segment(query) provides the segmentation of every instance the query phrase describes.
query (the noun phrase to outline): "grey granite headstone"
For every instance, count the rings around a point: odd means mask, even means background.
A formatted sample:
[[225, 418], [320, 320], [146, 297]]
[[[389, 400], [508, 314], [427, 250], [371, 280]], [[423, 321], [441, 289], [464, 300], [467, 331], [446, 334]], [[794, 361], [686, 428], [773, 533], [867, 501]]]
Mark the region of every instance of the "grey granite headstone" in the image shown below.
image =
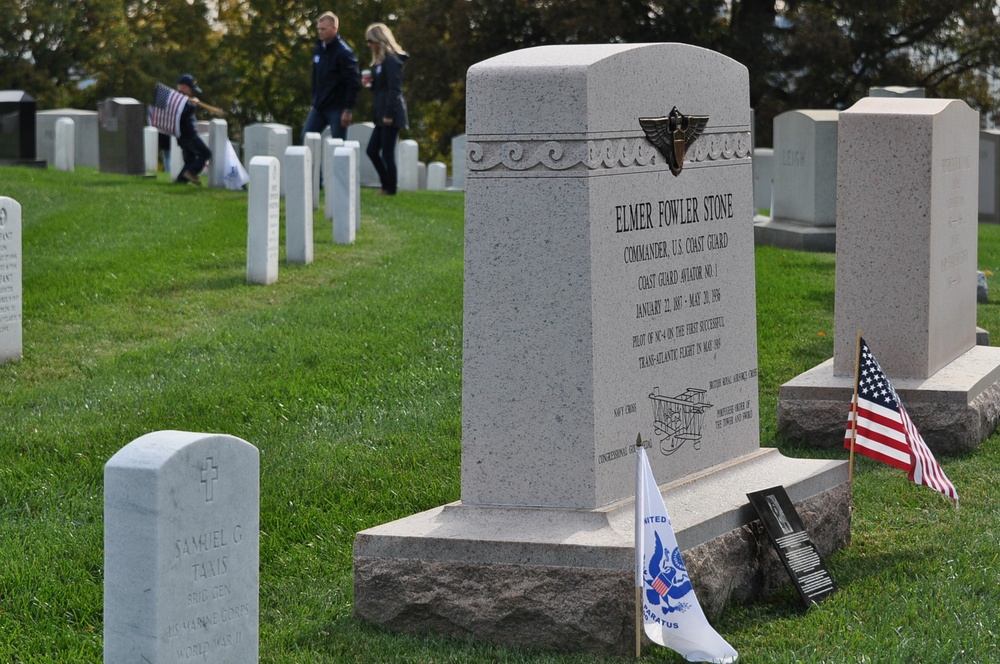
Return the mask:
[[840, 115], [834, 357], [783, 385], [779, 392], [778, 433], [789, 439], [816, 446], [835, 446], [843, 442], [843, 419], [853, 391], [857, 337], [859, 330], [889, 377], [926, 442], [935, 451], [967, 450], [978, 446], [996, 428], [1000, 410], [1000, 349], [976, 345], [976, 286], [979, 149], [978, 114], [960, 100], [867, 97]]
[[100, 172], [131, 175], [146, 175], [143, 130], [147, 122], [145, 105], [132, 98], [110, 98], [98, 104]]
[[335, 148], [333, 154], [332, 182], [328, 190], [332, 198], [333, 228], [334, 242], [338, 244], [353, 244], [356, 236], [356, 198], [355, 193], [358, 188], [358, 177], [356, 165], [357, 151], [349, 146]]
[[754, 227], [755, 241], [759, 244], [812, 251], [834, 251], [836, 234], [838, 110], [796, 110], [783, 113], [774, 118], [773, 207], [770, 220]]
[[0, 162], [19, 164], [45, 165], [37, 159], [36, 126], [36, 101], [33, 96], [21, 90], [0, 90]]
[[755, 148], [753, 158], [754, 194], [754, 204], [755, 212], [764, 209], [770, 210], [772, 199], [772, 188], [774, 164], [774, 151], [770, 148]]
[[73, 172], [75, 161], [75, 123], [73, 119], [69, 118], [60, 118], [56, 123], [55, 127], [54, 156], [54, 169], [64, 172]]
[[247, 283], [267, 285], [276, 282], [278, 277], [280, 204], [280, 163], [276, 157], [257, 156], [251, 160], [248, 172], [250, 178], [248, 200], [247, 269]]
[[885, 98], [890, 97], [901, 98], [921, 98], [925, 97], [925, 92], [923, 88], [902, 86], [887, 86], [881, 87], [878, 86], [869, 88], [868, 97]]
[[[757, 557], [745, 493], [781, 483], [813, 527], [822, 522], [824, 556], [850, 537], [846, 462], [788, 459], [773, 449], [760, 449], [753, 247], [749, 80], [746, 68], [721, 54], [682, 44], [546, 46], [508, 53], [475, 65], [468, 71], [461, 501], [363, 531], [355, 539], [355, 614], [392, 629], [460, 634], [515, 646], [634, 653], [633, 504], [637, 438], [652, 444], [651, 459], [701, 603], [713, 614], [726, 602], [761, 592], [764, 579], [787, 578], [779, 563], [772, 576]], [[700, 127], [680, 158], [663, 135]], [[667, 116], [675, 109], [689, 118], [672, 129]], [[649, 119], [652, 143], [639, 119]]]
[[159, 431], [139, 437], [118, 451], [106, 464], [104, 474], [104, 660], [105, 664], [132, 663], [204, 662], [210, 664], [244, 664], [258, 662], [259, 594], [259, 452], [253, 445], [233, 436], [175, 431]]
[[286, 259], [289, 263], [308, 264], [313, 262], [313, 234], [312, 181], [313, 169], [310, 149], [304, 146], [292, 146], [286, 149], [285, 160], [285, 168], [287, 172], [286, 183], [287, 188], [285, 208], [286, 228]]
[[22, 212], [20, 204], [12, 198], [0, 196], [0, 364], [21, 359], [23, 352], [22, 307]]
[[95, 167], [99, 166], [98, 112], [91, 110], [62, 108], [36, 112], [36, 131], [38, 154], [39, 158], [51, 162], [55, 157], [54, 144], [56, 122], [62, 118], [72, 119], [75, 124], [75, 165]]
[[466, 134], [462, 134], [452, 138], [451, 143], [451, 152], [453, 173], [452, 182], [452, 188], [459, 190], [465, 190], [466, 164]]

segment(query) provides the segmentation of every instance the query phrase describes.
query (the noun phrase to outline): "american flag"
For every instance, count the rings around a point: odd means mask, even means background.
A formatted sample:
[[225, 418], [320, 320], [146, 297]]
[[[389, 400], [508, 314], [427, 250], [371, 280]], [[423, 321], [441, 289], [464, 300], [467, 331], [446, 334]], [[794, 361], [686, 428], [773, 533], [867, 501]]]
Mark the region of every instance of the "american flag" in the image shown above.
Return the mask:
[[178, 137], [180, 136], [180, 117], [188, 98], [185, 95], [158, 82], [155, 87], [154, 104], [148, 107], [148, 113], [149, 123], [162, 132]]
[[856, 438], [852, 434], [856, 406], [852, 404], [845, 440], [845, 448], [851, 449], [854, 438], [854, 450], [907, 472], [910, 481], [928, 486], [953, 499], [958, 504], [957, 490], [948, 479], [908, 415], [896, 392], [864, 340], [860, 338], [860, 351], [858, 359], [857, 414]]

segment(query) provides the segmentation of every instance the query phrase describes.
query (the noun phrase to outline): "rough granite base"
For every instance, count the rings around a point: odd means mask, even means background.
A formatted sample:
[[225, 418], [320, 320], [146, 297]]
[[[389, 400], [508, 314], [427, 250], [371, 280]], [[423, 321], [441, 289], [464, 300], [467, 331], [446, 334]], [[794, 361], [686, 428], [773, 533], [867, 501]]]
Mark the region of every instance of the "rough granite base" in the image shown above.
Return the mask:
[[836, 248], [836, 228], [831, 226], [820, 227], [786, 220], [774, 219], [764, 219], [758, 223], [755, 218], [754, 233], [754, 244], [758, 246], [772, 246], [784, 249], [790, 249], [804, 251], [834, 253]]
[[[892, 379], [893, 385], [925, 441], [934, 453], [959, 453], [977, 449], [994, 431], [1000, 422], [1000, 348], [976, 346], [927, 379]], [[804, 373], [780, 387], [777, 413], [779, 437], [788, 441], [820, 448], [835, 448], [843, 445], [850, 404], [853, 393], [853, 376], [834, 376], [832, 359]]]
[[[634, 653], [634, 585], [631, 498], [606, 509], [590, 511], [468, 507], [455, 503], [359, 533], [354, 550], [355, 616], [395, 631], [418, 634], [429, 633], [485, 641], [508, 647], [621, 655]], [[774, 484], [774, 473], [761, 469], [792, 470], [786, 487], [814, 543], [824, 557], [850, 543], [851, 501], [845, 462], [784, 459], [772, 448], [753, 455], [743, 474], [731, 466], [703, 476], [695, 483], [685, 480], [662, 488], [698, 599], [708, 615], [717, 615], [727, 603], [748, 601], [790, 582], [789, 578], [749, 504], [734, 505], [737, 494]], [[713, 508], [688, 509], [711, 493], [725, 493]], [[751, 488], [745, 480], [755, 476], [759, 479]]]

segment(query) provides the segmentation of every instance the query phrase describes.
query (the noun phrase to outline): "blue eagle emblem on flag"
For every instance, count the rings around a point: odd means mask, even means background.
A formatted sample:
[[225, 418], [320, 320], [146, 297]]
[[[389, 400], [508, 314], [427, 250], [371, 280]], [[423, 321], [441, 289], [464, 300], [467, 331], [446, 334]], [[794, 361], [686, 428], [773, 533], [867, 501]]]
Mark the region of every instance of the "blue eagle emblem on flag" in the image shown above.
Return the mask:
[[[678, 547], [666, 553], [658, 533], [654, 533], [655, 537], [654, 554], [650, 557], [648, 567], [644, 569], [644, 580], [646, 587], [646, 601], [651, 606], [658, 606], [664, 615], [677, 611], [686, 611], [691, 604], [678, 601], [693, 591], [692, 585]], [[671, 600], [679, 602], [672, 605]]]

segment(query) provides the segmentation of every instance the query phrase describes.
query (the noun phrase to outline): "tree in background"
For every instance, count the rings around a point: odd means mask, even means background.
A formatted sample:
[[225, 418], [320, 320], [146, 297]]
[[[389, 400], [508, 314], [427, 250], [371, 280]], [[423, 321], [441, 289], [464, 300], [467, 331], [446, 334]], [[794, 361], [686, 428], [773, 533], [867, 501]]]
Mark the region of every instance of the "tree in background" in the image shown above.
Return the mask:
[[[1000, 22], [992, 0], [743, 0], [485, 0], [355, 0], [342, 8], [304, 0], [93, 0], [68, 4], [61, 0], [0, 0], [0, 89], [24, 89], [37, 98], [41, 109], [65, 106], [93, 109], [102, 98], [127, 95], [148, 102], [155, 81], [172, 84], [181, 71], [195, 74], [206, 91], [205, 100], [229, 110], [230, 135], [238, 139], [244, 124], [271, 121], [292, 125], [296, 140], [309, 107], [310, 66], [317, 15], [332, 7], [341, 19], [341, 34], [355, 50], [363, 67], [370, 61], [362, 36], [369, 22], [386, 22], [411, 54], [403, 86], [412, 114], [408, 137], [418, 140], [423, 159], [450, 159], [450, 137], [464, 132], [466, 71], [472, 64], [512, 50], [548, 44], [671, 42], [688, 43], [719, 51], [747, 65], [750, 75], [750, 104], [756, 111], [757, 143], [770, 145], [773, 116], [797, 108], [847, 109], [873, 86], [900, 85], [923, 87], [929, 96], [963, 98], [992, 124], [1000, 122], [1000, 105], [994, 92], [1000, 52]], [[362, 90], [355, 113], [356, 121], [369, 120], [370, 96]]]

